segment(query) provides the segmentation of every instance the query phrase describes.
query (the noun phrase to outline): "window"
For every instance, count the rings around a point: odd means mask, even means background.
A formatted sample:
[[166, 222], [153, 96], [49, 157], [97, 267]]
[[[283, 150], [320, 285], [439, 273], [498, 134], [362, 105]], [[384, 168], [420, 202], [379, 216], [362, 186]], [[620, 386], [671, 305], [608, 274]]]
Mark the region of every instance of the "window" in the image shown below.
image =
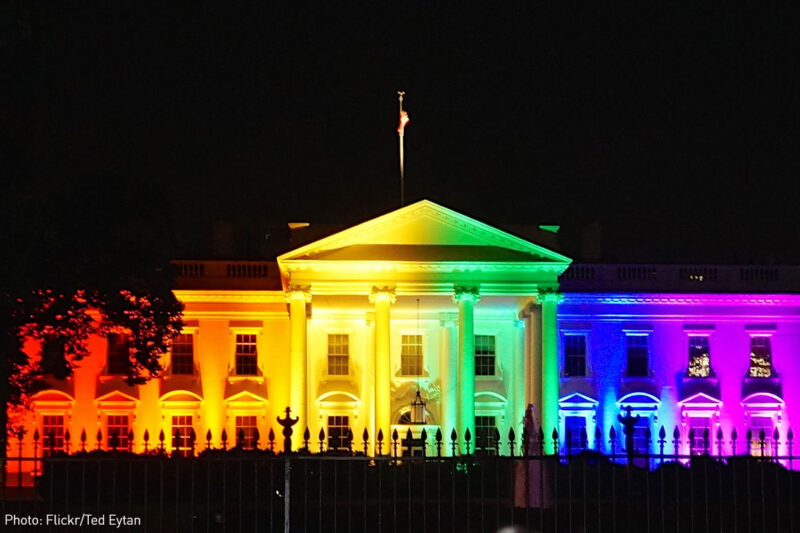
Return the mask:
[[236, 416], [235, 421], [235, 437], [237, 441], [237, 445], [239, 444], [240, 434], [241, 432], [242, 441], [241, 446], [245, 449], [255, 449], [256, 443], [255, 434], [257, 430], [257, 416]]
[[639, 418], [635, 420], [633, 428], [633, 452], [636, 454], [648, 454], [650, 450], [650, 444], [652, 437], [652, 433], [648, 439], [648, 433], [650, 426], [650, 416], [639, 416]]
[[193, 340], [194, 336], [191, 334], [179, 334], [173, 341], [172, 346], [171, 367], [171, 371], [173, 375], [181, 374], [186, 375], [191, 375], [194, 373], [193, 350]]
[[130, 365], [129, 355], [130, 351], [130, 343], [127, 335], [113, 333], [108, 335], [107, 360], [106, 370], [107, 374], [116, 375], [125, 375]]
[[349, 335], [345, 334], [328, 334], [328, 375], [343, 375], [345, 376], [349, 374]]
[[[691, 455], [703, 455], [706, 451], [711, 452], [712, 448], [711, 419], [708, 417], [689, 417], [690, 445], [690, 451]], [[706, 450], [704, 437], [704, 433], [707, 429], [708, 433], [708, 450]]]
[[709, 377], [711, 373], [710, 362], [709, 336], [689, 335], [689, 364], [688, 375], [691, 377]]
[[43, 373], [51, 376], [56, 379], [64, 379], [69, 375], [71, 370], [69, 365], [66, 360], [66, 350], [65, 343], [55, 336], [48, 336], [43, 343], [41, 352], [42, 358], [41, 365]]
[[475, 452], [494, 455], [497, 451], [496, 416], [475, 416]]
[[349, 434], [349, 416], [328, 416], [328, 448], [332, 450], [348, 449], [350, 443]]
[[178, 415], [172, 417], [172, 436], [173, 450], [179, 455], [186, 457], [190, 456], [192, 452], [191, 436], [193, 425], [192, 415]]
[[49, 457], [53, 453], [63, 451], [65, 446], [64, 435], [64, 415], [44, 415], [42, 428], [43, 432], [43, 438], [42, 442], [43, 448], [43, 457]]
[[128, 445], [128, 434], [130, 430], [129, 425], [129, 417], [126, 415], [108, 415], [107, 420], [106, 449], [127, 449]]
[[235, 373], [240, 376], [257, 375], [257, 353], [256, 334], [236, 334], [235, 365]]
[[422, 375], [422, 335], [402, 335], [401, 342], [401, 375], [406, 376], [417, 376]]
[[565, 416], [565, 432], [564, 441], [567, 447], [568, 453], [579, 453], [585, 449], [585, 438], [588, 438], [586, 434], [586, 417], [582, 416]]
[[564, 348], [565, 360], [564, 375], [568, 377], [580, 377], [586, 375], [586, 335], [566, 335], [564, 338]]
[[[774, 429], [772, 416], [752, 416], [750, 420], [750, 429], [752, 437], [750, 443], [750, 454], [753, 456], [770, 456], [772, 451], [772, 440]], [[763, 448], [762, 450], [761, 434], [762, 430], [764, 433]]]
[[750, 360], [749, 377], [760, 378], [766, 378], [771, 377], [772, 373], [771, 360], [771, 348], [770, 337], [766, 336], [753, 336], [750, 340]]
[[475, 376], [495, 376], [495, 336], [491, 335], [475, 335]]
[[647, 377], [649, 373], [648, 335], [626, 335], [626, 345], [627, 367], [626, 375], [630, 377]]

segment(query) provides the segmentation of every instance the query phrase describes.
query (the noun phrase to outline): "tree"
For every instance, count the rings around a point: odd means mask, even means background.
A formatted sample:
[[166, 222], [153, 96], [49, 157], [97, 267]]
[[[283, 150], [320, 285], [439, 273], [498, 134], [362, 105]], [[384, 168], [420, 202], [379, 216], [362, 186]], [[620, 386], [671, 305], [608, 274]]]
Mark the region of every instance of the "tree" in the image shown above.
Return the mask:
[[[128, 334], [131, 344], [126, 380], [129, 384], [142, 383], [161, 372], [159, 359], [181, 327], [182, 306], [171, 291], [175, 275], [169, 262], [171, 249], [167, 195], [160, 188], [105, 175], [99, 178], [45, 182], [41, 180], [14, 181], [7, 187], [0, 208], [3, 231], [0, 235], [0, 253], [4, 259], [0, 268], [0, 354], [0, 395], [6, 406], [24, 406], [32, 394], [47, 387], [47, 376], [67, 377], [86, 354], [89, 336], [121, 332]], [[27, 338], [41, 341], [41, 360], [31, 359], [22, 349]], [[10, 427], [6, 408], [0, 414], [0, 435], [5, 441]]]

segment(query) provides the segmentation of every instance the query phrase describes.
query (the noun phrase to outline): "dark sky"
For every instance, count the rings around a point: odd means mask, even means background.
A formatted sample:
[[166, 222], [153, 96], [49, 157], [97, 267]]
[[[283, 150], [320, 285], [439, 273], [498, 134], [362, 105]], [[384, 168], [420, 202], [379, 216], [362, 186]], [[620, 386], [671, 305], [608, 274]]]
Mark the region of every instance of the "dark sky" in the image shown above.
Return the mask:
[[724, 12], [714, 7], [684, 4], [566, 6], [555, 3], [519, 2], [467, 10], [438, 3], [396, 3], [359, 9], [290, 7], [290, 2], [240, 6], [143, 7], [140, 3], [106, 2], [71, 8], [24, 2], [3, 7], [4, 105], [3, 162], [13, 188], [24, 182], [47, 190], [101, 177], [156, 190], [171, 204], [170, 214], [184, 242], [197, 241], [215, 219], [228, 218], [257, 234], [266, 225], [295, 220], [354, 223], [399, 206], [396, 90], [404, 89], [411, 122], [406, 131], [406, 199], [428, 198], [491, 223], [561, 224], [566, 238], [593, 222], [603, 225], [606, 244], [619, 248], [618, 257], [666, 260], [798, 260], [797, 222], [800, 89], [794, 11], [728, 5]]

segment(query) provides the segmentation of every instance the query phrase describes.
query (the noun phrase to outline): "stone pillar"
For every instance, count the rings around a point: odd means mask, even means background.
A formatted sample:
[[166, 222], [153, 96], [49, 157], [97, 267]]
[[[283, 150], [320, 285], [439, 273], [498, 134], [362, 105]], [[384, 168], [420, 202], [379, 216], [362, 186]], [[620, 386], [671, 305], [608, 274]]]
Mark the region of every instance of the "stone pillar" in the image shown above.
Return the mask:
[[[458, 377], [459, 381], [458, 390], [459, 413], [457, 430], [462, 453], [466, 453], [466, 443], [464, 437], [468, 428], [472, 437], [469, 449], [474, 450], [475, 438], [475, 405], [474, 401], [475, 385], [474, 323], [474, 306], [480, 298], [477, 288], [457, 288], [454, 297], [458, 305], [458, 319], [459, 323], [458, 344]], [[444, 438], [449, 439], [449, 434]]]
[[[522, 422], [526, 406], [525, 391], [525, 325], [526, 321], [521, 319], [514, 322], [514, 347], [512, 369], [508, 374], [512, 382], [512, 397], [510, 419], [510, 423], [517, 435], [521, 435]], [[505, 438], [508, 435], [501, 433], [501, 437]]]
[[300, 436], [308, 425], [307, 398], [308, 394], [307, 371], [307, 318], [306, 305], [311, 299], [310, 291], [306, 288], [295, 287], [288, 293], [291, 335], [290, 340], [290, 405], [292, 414], [299, 418], [297, 426]]
[[[453, 429], [458, 430], [458, 360], [457, 353], [454, 347], [456, 319], [455, 313], [443, 313], [440, 317], [440, 333], [441, 337], [440, 360], [441, 390], [441, 422], [440, 426], [445, 443], [449, 442], [449, 435]], [[443, 446], [443, 454], [447, 456], [453, 455], [450, 446]]]
[[375, 391], [375, 432], [374, 441], [379, 430], [383, 431], [384, 439], [383, 454], [388, 453], [391, 434], [391, 343], [390, 328], [390, 306], [396, 299], [394, 291], [387, 288], [380, 289], [374, 288], [370, 296], [370, 300], [374, 305], [375, 309], [374, 324], [375, 352], [375, 377], [374, 381]]
[[545, 451], [552, 451], [551, 437], [552, 431], [558, 427], [559, 371], [557, 342], [558, 338], [557, 319], [557, 305], [562, 295], [552, 291], [541, 291], [538, 296], [541, 305], [542, 343], [542, 405], [541, 409], [542, 417], [542, 426], [547, 446]]

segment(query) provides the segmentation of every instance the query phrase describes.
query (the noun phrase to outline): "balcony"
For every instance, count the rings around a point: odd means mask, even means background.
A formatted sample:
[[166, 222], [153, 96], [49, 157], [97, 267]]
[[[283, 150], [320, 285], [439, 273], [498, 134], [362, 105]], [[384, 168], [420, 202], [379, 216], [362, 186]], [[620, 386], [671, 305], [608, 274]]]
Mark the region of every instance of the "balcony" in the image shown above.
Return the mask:
[[176, 289], [183, 290], [273, 290], [281, 290], [280, 272], [275, 261], [237, 261], [215, 260], [178, 260], [173, 262], [178, 272], [176, 283]]
[[601, 292], [605, 291], [640, 292], [712, 293], [717, 292], [762, 293], [782, 292], [795, 293], [800, 285], [800, 266], [735, 265], [623, 264], [573, 264], [559, 277], [561, 291], [567, 292]]

